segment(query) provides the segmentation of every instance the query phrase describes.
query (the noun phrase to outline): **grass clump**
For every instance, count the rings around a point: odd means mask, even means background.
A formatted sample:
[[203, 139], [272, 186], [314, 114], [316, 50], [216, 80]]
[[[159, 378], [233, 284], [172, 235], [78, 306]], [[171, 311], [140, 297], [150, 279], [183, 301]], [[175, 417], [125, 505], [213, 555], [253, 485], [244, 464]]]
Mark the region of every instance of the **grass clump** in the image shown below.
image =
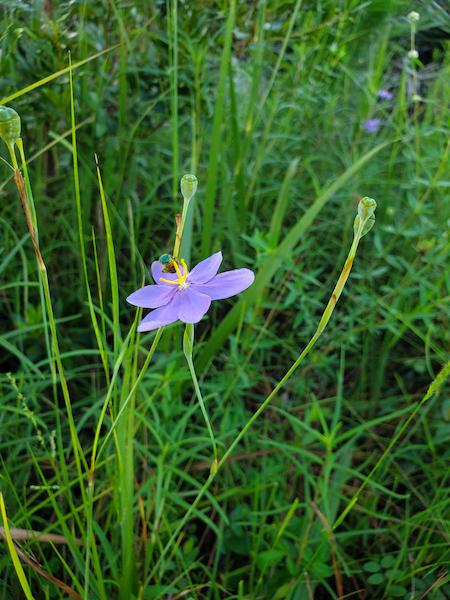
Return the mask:
[[[44, 2], [29, 9], [13, 1], [3, 10], [0, 62], [1, 104], [13, 107], [21, 117], [23, 145], [14, 138], [14, 158], [5, 149], [1, 168], [0, 257], [0, 405], [1, 511], [0, 598], [84, 598], [88, 599], [217, 598], [444, 598], [448, 580], [448, 283], [448, 51], [445, 16], [437, 4], [419, 6], [419, 21], [409, 14], [407, 3], [307, 2], [120, 4]], [[134, 313], [124, 299], [135, 289], [150, 283], [149, 264], [173, 248], [180, 176], [195, 172], [200, 185], [186, 212], [180, 254], [191, 266], [221, 248], [225, 270], [243, 266], [256, 272], [255, 283], [239, 298], [215, 303], [196, 329], [192, 349], [179, 324], [139, 335], [140, 310]], [[305, 361], [295, 362], [313, 335], [352, 244], [354, 216], [359, 200], [367, 194], [377, 199], [377, 224], [359, 244], [358, 257], [334, 315]]]

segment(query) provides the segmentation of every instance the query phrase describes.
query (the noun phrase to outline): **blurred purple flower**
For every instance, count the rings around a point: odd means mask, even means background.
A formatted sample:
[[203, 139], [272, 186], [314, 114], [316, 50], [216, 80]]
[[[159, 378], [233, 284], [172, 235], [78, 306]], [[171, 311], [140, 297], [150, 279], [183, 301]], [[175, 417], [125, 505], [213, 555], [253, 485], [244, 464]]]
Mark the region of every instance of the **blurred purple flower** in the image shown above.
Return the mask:
[[127, 301], [134, 306], [153, 309], [139, 324], [138, 331], [150, 331], [179, 320], [186, 323], [198, 323], [208, 310], [212, 301], [223, 299], [239, 294], [250, 286], [254, 280], [254, 273], [250, 270], [245, 268], [232, 270], [216, 274], [222, 261], [222, 253], [219, 251], [196, 265], [189, 273], [185, 261], [181, 260], [179, 264], [173, 263], [177, 273], [164, 273], [162, 264], [158, 261], [152, 262], [151, 271], [156, 284], [143, 287], [128, 296]]
[[378, 91], [377, 96], [380, 99], [388, 100], [392, 100], [393, 96], [393, 94], [387, 90], [386, 89], [382, 89]]
[[363, 125], [363, 127], [366, 131], [370, 133], [374, 133], [378, 131], [381, 125], [381, 119], [377, 118], [373, 118], [366, 120]]

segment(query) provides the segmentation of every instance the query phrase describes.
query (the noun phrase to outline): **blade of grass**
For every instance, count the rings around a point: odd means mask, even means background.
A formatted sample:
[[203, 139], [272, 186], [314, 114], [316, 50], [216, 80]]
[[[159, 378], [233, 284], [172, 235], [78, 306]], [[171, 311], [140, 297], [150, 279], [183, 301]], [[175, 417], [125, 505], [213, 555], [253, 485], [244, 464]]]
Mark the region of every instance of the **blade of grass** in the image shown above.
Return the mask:
[[64, 68], [21, 89], [8, 96], [4, 97], [0, 100], [0, 104], [4, 105], [15, 99], [36, 89], [56, 79], [72, 70], [92, 61], [101, 56], [116, 49], [119, 45], [118, 44], [103, 50], [70, 66]]
[[70, 54], [69, 55], [69, 75], [70, 97], [71, 129], [72, 143], [71, 147], [73, 166], [73, 177], [75, 201], [78, 225], [78, 229], [82, 266], [90, 316], [106, 377], [108, 384], [109, 376], [108, 361], [102, 339], [94, 309], [89, 282], [87, 267], [87, 262], [84, 238], [82, 210], [80, 188], [78, 160], [76, 126], [74, 102], [73, 77], [73, 71]]
[[209, 154], [210, 156], [207, 171], [207, 177], [204, 204], [201, 250], [201, 257], [206, 257], [210, 251], [212, 236], [213, 219], [217, 188], [219, 160], [221, 150], [222, 138], [221, 133], [223, 125], [223, 119], [225, 96], [226, 81], [229, 68], [233, 28], [235, 20], [236, 0], [231, 0], [229, 6], [229, 10], [224, 39], [224, 45], [222, 53], [219, 75], [213, 124]]
[[34, 599], [19, 558], [13, 541], [10, 532], [3, 495], [0, 491], [0, 511], [2, 518], [6, 541], [15, 570], [18, 578], [27, 600], [34, 600]]
[[119, 315], [119, 294], [116, 262], [113, 237], [107, 204], [99, 165], [97, 155], [95, 155], [97, 175], [100, 194], [103, 218], [105, 229], [107, 245], [107, 252], [110, 277], [112, 303], [113, 331], [114, 340], [113, 345], [115, 358], [117, 356], [119, 345], [121, 341]]

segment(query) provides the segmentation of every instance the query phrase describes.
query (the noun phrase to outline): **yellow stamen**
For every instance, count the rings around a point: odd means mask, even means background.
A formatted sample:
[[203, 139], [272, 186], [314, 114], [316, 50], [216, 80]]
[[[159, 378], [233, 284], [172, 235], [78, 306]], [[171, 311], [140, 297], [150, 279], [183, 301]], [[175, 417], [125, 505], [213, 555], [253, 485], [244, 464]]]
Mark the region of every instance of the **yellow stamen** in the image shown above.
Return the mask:
[[172, 263], [178, 276], [179, 280], [183, 279], [182, 278], [182, 275], [178, 266], [177, 262], [174, 260], [173, 259]]
[[188, 269], [186, 263], [184, 259], [181, 259], [181, 264], [183, 268], [183, 282], [185, 282], [188, 274]]
[[185, 261], [182, 258], [180, 262], [183, 268], [183, 274], [182, 274], [178, 265], [175, 260], [171, 261], [178, 277], [178, 279], [174, 281], [175, 280], [171, 280], [164, 278], [159, 278], [162, 282], [174, 285], [181, 285], [185, 283], [188, 275], [188, 269]]

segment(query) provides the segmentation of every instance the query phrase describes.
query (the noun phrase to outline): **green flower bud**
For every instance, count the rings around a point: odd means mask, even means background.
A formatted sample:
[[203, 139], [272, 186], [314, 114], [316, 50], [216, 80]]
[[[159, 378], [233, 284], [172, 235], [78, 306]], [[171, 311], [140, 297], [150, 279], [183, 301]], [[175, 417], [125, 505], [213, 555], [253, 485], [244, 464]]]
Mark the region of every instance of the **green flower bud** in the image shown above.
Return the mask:
[[186, 174], [182, 177], [180, 186], [181, 188], [181, 192], [185, 201], [188, 202], [193, 197], [196, 192], [198, 183], [197, 177], [192, 174]]
[[415, 11], [411, 11], [407, 16], [409, 22], [412, 23], [418, 22], [420, 18], [420, 14], [419, 13]]
[[413, 49], [409, 51], [407, 55], [410, 60], [417, 60], [419, 56], [419, 54], [417, 50]]
[[210, 467], [210, 473], [211, 475], [215, 475], [217, 472], [219, 464], [217, 458], [215, 458], [211, 464]]
[[0, 106], [0, 136], [8, 146], [13, 146], [20, 136], [21, 130], [21, 121], [17, 112], [12, 108], [5, 106]]
[[368, 233], [372, 228], [375, 222], [375, 217], [374, 215], [377, 204], [375, 200], [369, 197], [365, 197], [361, 199], [358, 205], [358, 213], [354, 221], [354, 231], [356, 236], [360, 230], [360, 225], [362, 222], [362, 228], [360, 233], [360, 237], [362, 237]]
[[194, 336], [194, 326], [190, 323], [186, 323], [186, 325], [183, 337], [183, 349], [185, 356], [188, 360], [192, 357], [193, 350]]

